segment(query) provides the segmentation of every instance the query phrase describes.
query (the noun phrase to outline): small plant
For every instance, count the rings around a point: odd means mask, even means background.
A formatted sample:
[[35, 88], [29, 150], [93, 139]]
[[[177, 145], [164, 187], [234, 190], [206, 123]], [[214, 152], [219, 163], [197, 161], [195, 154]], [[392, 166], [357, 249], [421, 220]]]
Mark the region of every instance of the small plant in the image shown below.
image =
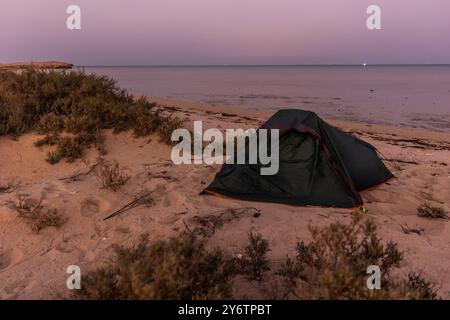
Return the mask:
[[260, 235], [250, 232], [248, 236], [249, 240], [249, 244], [245, 249], [245, 253], [239, 261], [239, 269], [241, 273], [245, 275], [248, 280], [255, 280], [260, 282], [263, 278], [265, 272], [270, 270], [269, 263], [267, 256], [267, 252], [270, 251], [269, 242]]
[[212, 251], [206, 250], [204, 242], [198, 240], [190, 234], [183, 234], [177, 238], [173, 238], [168, 241], [157, 241], [153, 243], [149, 243], [146, 236], [142, 237], [136, 246], [131, 248], [121, 247], [115, 247], [112, 264], [100, 269], [91, 272], [86, 275], [82, 283], [82, 289], [75, 293], [76, 297], [83, 299], [215, 299], [231, 298], [231, 285], [230, 281], [233, 274], [233, 268], [230, 260], [220, 250]]
[[424, 279], [420, 274], [414, 273], [408, 274], [407, 287], [408, 291], [415, 294], [410, 298], [421, 300], [434, 300], [439, 299], [436, 289], [434, 284]]
[[110, 162], [106, 161], [102, 162], [97, 168], [97, 177], [101, 184], [103, 188], [111, 190], [115, 192], [119, 190], [119, 188], [123, 185], [129, 180], [129, 176], [124, 173], [119, 167], [118, 161], [114, 161]]
[[24, 195], [19, 195], [18, 203], [15, 206], [16, 211], [19, 213], [19, 217], [26, 220], [30, 224], [31, 228], [35, 233], [39, 233], [43, 229], [47, 227], [59, 227], [63, 225], [66, 220], [58, 213], [57, 209], [53, 209], [47, 208], [42, 204], [42, 200], [38, 201], [35, 201]]
[[382, 277], [381, 281], [385, 283], [392, 267], [398, 266], [402, 258], [396, 244], [389, 242], [384, 246], [376, 233], [376, 225], [370, 220], [360, 224], [360, 218], [356, 217], [350, 225], [335, 223], [324, 229], [309, 227], [314, 241], [306, 245], [303, 241], [297, 244], [297, 268], [305, 270], [304, 277], [306, 281], [300, 281], [297, 294], [306, 297], [312, 293], [316, 298], [335, 299], [367, 299], [372, 297], [373, 291], [367, 289], [366, 284], [367, 276], [366, 271], [368, 266], [373, 265], [380, 266]]
[[419, 217], [427, 218], [432, 219], [448, 219], [448, 215], [442, 207], [435, 206], [428, 202], [423, 202], [417, 209], [417, 213]]

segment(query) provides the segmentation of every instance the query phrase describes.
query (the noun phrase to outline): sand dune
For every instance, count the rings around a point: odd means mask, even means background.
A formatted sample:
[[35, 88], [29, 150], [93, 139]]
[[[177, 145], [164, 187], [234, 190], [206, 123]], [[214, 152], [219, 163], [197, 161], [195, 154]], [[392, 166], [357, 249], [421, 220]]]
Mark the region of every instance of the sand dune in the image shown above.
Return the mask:
[[[46, 162], [46, 149], [36, 148], [33, 144], [39, 137], [34, 134], [27, 134], [18, 138], [0, 137], [0, 208], [0, 299], [44, 299], [69, 297], [70, 292], [66, 287], [66, 268], [70, 265], [80, 265], [82, 272], [102, 264], [108, 259], [113, 244], [131, 244], [143, 233], [148, 233], [151, 239], [165, 238], [188, 229], [201, 228], [200, 219], [213, 215], [223, 220], [223, 226], [204, 231], [210, 233], [209, 245], [221, 247], [234, 254], [242, 252], [249, 230], [254, 229], [270, 241], [272, 249], [269, 255], [273, 262], [293, 253], [297, 240], [309, 240], [308, 225], [322, 226], [337, 221], [349, 221], [353, 212], [343, 209], [308, 207], [296, 207], [274, 204], [247, 202], [210, 196], [199, 196], [199, 192], [212, 180], [220, 166], [191, 165], [175, 166], [170, 161], [170, 147], [158, 142], [158, 137], [134, 138], [131, 133], [108, 134], [106, 143], [108, 152], [104, 159], [116, 159], [132, 178], [117, 192], [102, 189], [94, 173], [81, 176], [77, 181], [63, 179], [80, 170], [86, 170], [97, 161], [98, 153], [91, 149], [81, 161], [51, 165]], [[420, 202], [427, 200], [441, 205], [450, 211], [450, 134], [356, 123], [331, 122], [336, 125], [361, 137], [378, 148], [396, 177], [382, 186], [362, 193], [370, 217], [374, 218], [384, 239], [397, 241], [406, 258], [399, 272], [406, 273], [413, 269], [422, 271], [424, 276], [439, 283], [441, 296], [450, 299], [450, 224], [444, 220], [427, 220], [416, 215], [416, 209]], [[205, 126], [218, 128], [257, 127], [270, 113], [203, 105], [180, 101], [158, 100], [169, 111], [175, 113], [189, 121], [204, 120]], [[61, 228], [45, 228], [38, 234], [32, 232], [27, 224], [18, 217], [13, 205], [19, 194], [26, 194], [50, 207], [57, 209], [67, 220]], [[153, 200], [109, 220], [102, 220], [109, 214], [147, 191]], [[405, 233], [406, 227], [420, 232]], [[261, 212], [260, 216], [252, 214], [255, 210]], [[241, 297], [243, 292], [236, 292], [236, 297]], [[228, 209], [236, 209], [234, 214]]]

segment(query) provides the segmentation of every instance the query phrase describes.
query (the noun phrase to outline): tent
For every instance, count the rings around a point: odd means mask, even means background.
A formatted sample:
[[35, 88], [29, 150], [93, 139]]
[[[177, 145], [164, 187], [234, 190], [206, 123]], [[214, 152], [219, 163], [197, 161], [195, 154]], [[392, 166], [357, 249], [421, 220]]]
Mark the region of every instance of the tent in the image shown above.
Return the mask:
[[260, 175], [261, 164], [225, 164], [217, 174], [214, 180], [202, 193], [217, 195], [245, 200], [271, 202], [302, 206], [307, 205], [348, 208], [360, 207], [364, 204], [359, 192], [365, 189], [384, 183], [393, 176], [380, 159], [375, 148], [370, 144], [327, 123], [313, 112], [293, 109], [277, 111], [260, 129], [279, 129], [279, 170], [277, 174], [270, 176]]

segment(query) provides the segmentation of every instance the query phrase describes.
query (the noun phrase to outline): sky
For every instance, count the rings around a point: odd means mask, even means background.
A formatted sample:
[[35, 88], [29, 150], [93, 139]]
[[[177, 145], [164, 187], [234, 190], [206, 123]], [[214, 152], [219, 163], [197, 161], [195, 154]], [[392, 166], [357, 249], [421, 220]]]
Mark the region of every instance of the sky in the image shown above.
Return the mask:
[[[51, 60], [61, 60], [80, 65], [184, 65], [315, 64], [450, 64], [450, 0], [69, 0], [0, 0], [0, 62]], [[368, 16], [365, 9], [374, 3], [381, 8], [381, 30], [368, 30], [366, 23]], [[78, 5], [81, 9], [81, 30], [68, 30], [66, 26], [68, 5]]]

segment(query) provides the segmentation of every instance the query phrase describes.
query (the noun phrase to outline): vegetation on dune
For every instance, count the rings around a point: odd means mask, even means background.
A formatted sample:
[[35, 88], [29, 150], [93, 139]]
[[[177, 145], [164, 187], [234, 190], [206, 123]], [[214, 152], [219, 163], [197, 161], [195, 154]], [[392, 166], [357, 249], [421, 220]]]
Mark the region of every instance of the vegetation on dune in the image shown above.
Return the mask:
[[19, 135], [33, 129], [45, 136], [35, 144], [39, 146], [48, 145], [55, 146], [55, 150], [48, 153], [48, 159], [49, 163], [55, 163], [64, 158], [71, 161], [81, 157], [85, 149], [94, 146], [98, 148], [101, 153], [105, 153], [102, 129], [113, 129], [115, 133], [127, 130], [134, 130], [135, 136], [144, 136], [155, 133], [159, 134], [162, 142], [169, 143], [172, 131], [183, 124], [178, 118], [163, 115], [154, 103], [150, 103], [144, 98], [136, 99], [126, 91], [118, 87], [115, 81], [106, 77], [79, 71], [64, 72], [60, 71], [38, 71], [31, 68], [19, 73], [11, 72], [0, 72], [0, 135], [12, 134]]
[[157, 241], [153, 243], [149, 243], [145, 235], [134, 248], [116, 247], [113, 263], [110, 265], [92, 272], [82, 279], [82, 289], [76, 292], [77, 297], [83, 299], [225, 299], [231, 297], [231, 285], [230, 280], [233, 273], [231, 262], [221, 250], [211, 251], [206, 250], [204, 242], [198, 240], [190, 234], [183, 234], [177, 238], [173, 238], [168, 241]]
[[[293, 260], [288, 258], [277, 273], [289, 280], [294, 297], [302, 299], [433, 299], [437, 297], [433, 284], [423, 279], [419, 274], [413, 273], [409, 274], [407, 279], [400, 279], [393, 275], [394, 268], [399, 266], [404, 257], [394, 242], [388, 242], [384, 244], [376, 232], [378, 230], [372, 220], [362, 222], [360, 217], [355, 217], [351, 224], [334, 223], [325, 228], [310, 228], [313, 239], [309, 244], [299, 242], [296, 249], [297, 257]], [[381, 289], [368, 290], [367, 281], [370, 275], [366, 272], [368, 266], [379, 266], [381, 273]]]
[[[82, 289], [76, 293], [78, 298], [89, 299], [202, 299], [233, 298], [232, 289], [236, 276], [243, 275], [247, 281], [257, 281], [262, 294], [265, 286], [277, 279], [281, 279], [282, 286], [275, 285], [271, 289], [270, 296], [279, 298], [314, 299], [438, 299], [435, 286], [417, 273], [410, 273], [405, 280], [393, 275], [394, 268], [399, 266], [402, 256], [394, 242], [383, 243], [377, 234], [375, 225], [369, 220], [363, 223], [360, 219], [356, 219], [350, 224], [336, 223], [324, 228], [311, 228], [313, 239], [310, 243], [299, 242], [296, 249], [298, 256], [294, 259], [288, 258], [283, 262], [278, 264], [276, 271], [270, 271], [267, 253], [270, 249], [269, 242], [257, 233], [249, 232], [249, 242], [241, 257], [230, 258], [222, 250], [208, 251], [204, 242], [199, 240], [192, 234], [185, 234], [167, 241], [158, 241], [151, 244], [144, 238], [135, 248], [116, 247], [114, 260], [110, 265], [90, 272], [83, 280]], [[372, 290], [367, 288], [367, 266], [378, 265], [381, 271], [381, 288]]]

